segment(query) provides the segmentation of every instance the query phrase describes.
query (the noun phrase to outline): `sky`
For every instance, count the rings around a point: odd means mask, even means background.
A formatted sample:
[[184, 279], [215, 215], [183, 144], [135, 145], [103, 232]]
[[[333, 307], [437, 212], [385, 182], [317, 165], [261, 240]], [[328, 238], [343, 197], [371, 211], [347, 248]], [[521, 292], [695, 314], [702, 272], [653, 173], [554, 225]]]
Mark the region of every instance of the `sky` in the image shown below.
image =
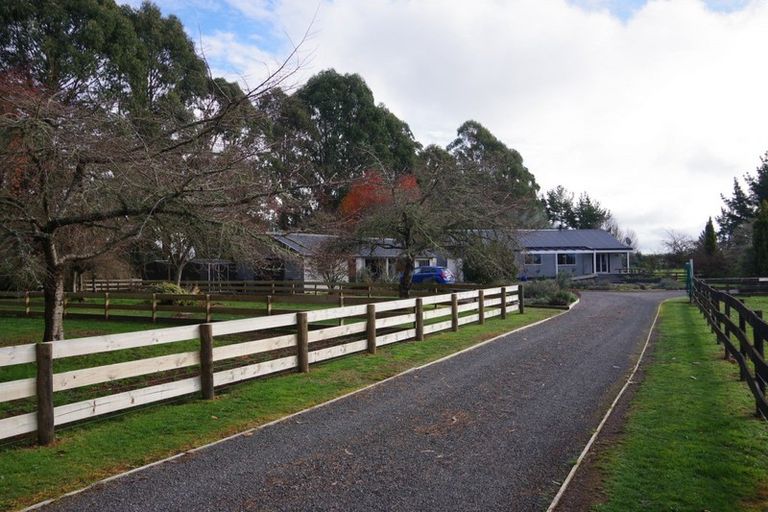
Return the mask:
[[215, 74], [253, 86], [279, 65], [298, 44], [297, 71], [286, 84], [295, 87], [321, 70], [333, 68], [342, 73], [359, 73], [366, 81], [377, 99], [409, 125], [419, 143], [447, 145], [463, 122], [474, 118], [506, 144], [519, 151], [544, 192], [561, 184], [577, 194], [584, 191], [609, 209], [622, 227], [636, 231], [642, 252], [660, 251], [668, 229], [698, 237], [708, 218], [720, 213], [720, 193], [731, 194], [734, 178], [755, 170], [768, 147], [765, 124], [768, 117], [768, 68], [764, 61], [768, 40], [768, 0], [355, 0], [155, 0], [163, 13], [178, 16]]

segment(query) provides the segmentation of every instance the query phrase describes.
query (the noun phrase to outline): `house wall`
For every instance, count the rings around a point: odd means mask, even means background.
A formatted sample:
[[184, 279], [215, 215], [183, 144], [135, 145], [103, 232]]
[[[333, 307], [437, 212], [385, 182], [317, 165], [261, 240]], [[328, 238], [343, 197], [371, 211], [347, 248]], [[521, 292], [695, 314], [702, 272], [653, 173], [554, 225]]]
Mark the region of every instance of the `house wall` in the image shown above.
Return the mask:
[[614, 273], [618, 271], [626, 268], [626, 253], [616, 253], [610, 255], [610, 259], [611, 271]]
[[[518, 267], [522, 269], [521, 275], [523, 275], [531, 279], [540, 278], [555, 277], [555, 264], [556, 260], [554, 254], [541, 254], [541, 265], [522, 265], [518, 264]], [[518, 262], [524, 261], [521, 258]]]
[[[518, 261], [518, 265], [522, 270], [521, 275], [525, 275], [528, 278], [554, 278], [556, 275], [556, 256], [553, 252], [548, 254], [541, 254], [541, 265], [522, 265], [519, 263], [525, 260], [521, 257]], [[561, 273], [566, 273], [575, 276], [585, 275], [593, 273], [593, 253], [577, 253], [575, 256], [575, 265], [561, 265], [557, 266], [557, 271]]]
[[[557, 271], [564, 274], [569, 274], [573, 276], [581, 276], [592, 273], [592, 253], [586, 254], [573, 254], [576, 258], [576, 265], [558, 265]], [[554, 277], [554, 269], [552, 269], [552, 277]], [[554, 254], [553, 256], [553, 262], [554, 260]]]

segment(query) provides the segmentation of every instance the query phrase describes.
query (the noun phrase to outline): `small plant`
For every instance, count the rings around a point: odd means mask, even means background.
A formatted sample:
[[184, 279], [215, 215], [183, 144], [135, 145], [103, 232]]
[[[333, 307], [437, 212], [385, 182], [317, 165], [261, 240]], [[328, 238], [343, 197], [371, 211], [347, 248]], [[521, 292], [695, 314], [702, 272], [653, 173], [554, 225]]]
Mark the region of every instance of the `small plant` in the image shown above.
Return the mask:
[[660, 280], [658, 286], [665, 290], [679, 290], [687, 288], [683, 281], [678, 281], [668, 278], [664, 278]]

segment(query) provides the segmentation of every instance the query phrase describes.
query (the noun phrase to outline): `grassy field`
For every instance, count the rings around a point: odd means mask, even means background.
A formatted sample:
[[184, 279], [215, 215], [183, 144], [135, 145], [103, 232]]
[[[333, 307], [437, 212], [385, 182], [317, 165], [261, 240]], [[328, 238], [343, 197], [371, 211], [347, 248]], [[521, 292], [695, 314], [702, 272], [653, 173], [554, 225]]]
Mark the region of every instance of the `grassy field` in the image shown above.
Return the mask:
[[429, 362], [510, 330], [555, 315], [556, 311], [531, 309], [524, 315], [512, 314], [505, 320], [494, 318], [487, 321], [485, 325], [465, 325], [456, 333], [449, 332], [430, 336], [423, 342], [403, 342], [382, 347], [376, 355], [360, 354], [329, 361], [312, 367], [308, 374], [292, 373], [253, 381], [231, 387], [219, 393], [215, 401], [189, 399], [176, 403], [155, 406], [90, 423], [58, 430], [56, 443], [48, 447], [8, 446], [0, 449], [0, 510], [8, 510], [59, 495], [105, 477], [270, 421], [328, 400], [422, 364]]
[[739, 297], [743, 298], [745, 303], [750, 309], [763, 311], [766, 319], [768, 319], [768, 296], [749, 296], [747, 297]]
[[602, 512], [620, 512], [657, 510], [682, 511], [759, 511], [768, 508], [768, 424], [754, 417], [754, 402], [745, 384], [738, 381], [738, 367], [722, 359], [722, 348], [715, 344], [713, 336], [697, 310], [684, 301], [673, 301], [663, 306], [659, 327], [659, 338], [646, 376], [633, 401], [624, 437], [602, 460], [607, 500], [595, 508]]

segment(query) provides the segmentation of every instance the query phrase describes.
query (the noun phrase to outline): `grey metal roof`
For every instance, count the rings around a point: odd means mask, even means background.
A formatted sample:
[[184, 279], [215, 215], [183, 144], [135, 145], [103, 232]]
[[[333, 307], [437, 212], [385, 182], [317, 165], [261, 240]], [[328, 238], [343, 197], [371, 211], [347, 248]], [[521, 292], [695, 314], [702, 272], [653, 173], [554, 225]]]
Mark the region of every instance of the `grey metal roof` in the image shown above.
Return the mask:
[[313, 254], [324, 244], [329, 241], [338, 238], [334, 235], [307, 233], [291, 233], [279, 234], [271, 234], [274, 239], [294, 251], [303, 256], [307, 256]]
[[528, 251], [541, 250], [603, 250], [632, 251], [633, 248], [618, 240], [608, 232], [600, 229], [572, 230], [562, 229], [545, 229], [541, 230], [522, 230], [517, 233], [520, 244]]
[[[274, 239], [302, 256], [311, 256], [327, 242], [339, 238], [335, 235], [310, 233], [276, 233], [272, 235]], [[367, 243], [363, 243], [358, 247], [356, 256], [367, 258], [398, 258], [403, 251], [397, 247], [393, 239], [384, 238], [382, 239], [372, 239]], [[435, 256], [430, 252], [426, 252], [422, 257], [430, 257]]]

